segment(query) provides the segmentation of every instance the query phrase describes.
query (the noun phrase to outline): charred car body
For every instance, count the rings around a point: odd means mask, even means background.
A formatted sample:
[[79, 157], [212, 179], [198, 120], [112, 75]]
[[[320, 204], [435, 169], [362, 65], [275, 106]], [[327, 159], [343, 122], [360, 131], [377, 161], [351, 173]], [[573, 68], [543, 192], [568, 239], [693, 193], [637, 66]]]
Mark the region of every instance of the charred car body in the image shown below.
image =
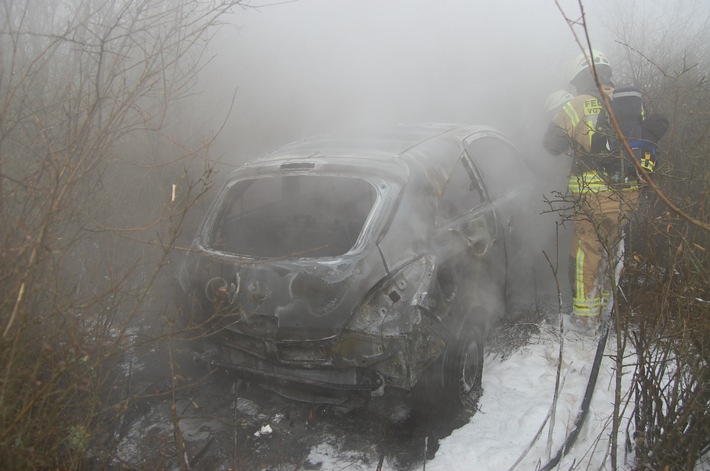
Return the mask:
[[505, 313], [514, 294], [510, 288], [521, 285], [513, 277], [528, 274], [517, 222], [527, 208], [515, 174], [524, 172], [524, 161], [502, 134], [488, 127], [434, 124], [396, 127], [380, 132], [321, 137], [288, 145], [237, 169], [217, 196], [181, 268], [178, 283], [184, 300], [181, 319], [199, 331], [204, 358], [297, 399], [319, 402], [339, 402], [353, 397], [379, 395], [388, 387], [408, 391], [420, 386], [439, 399], [445, 397], [464, 405], [481, 383], [484, 335], [491, 322]]

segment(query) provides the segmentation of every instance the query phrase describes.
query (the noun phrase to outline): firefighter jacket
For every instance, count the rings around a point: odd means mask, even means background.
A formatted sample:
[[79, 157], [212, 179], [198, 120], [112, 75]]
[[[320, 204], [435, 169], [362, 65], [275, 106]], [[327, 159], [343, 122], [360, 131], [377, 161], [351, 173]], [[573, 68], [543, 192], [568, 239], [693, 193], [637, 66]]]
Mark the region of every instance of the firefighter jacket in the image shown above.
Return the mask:
[[543, 140], [543, 144], [550, 153], [557, 155], [571, 151], [575, 159], [572, 168], [572, 174], [569, 181], [569, 190], [573, 193], [580, 193], [586, 191], [605, 191], [609, 189], [607, 176], [599, 164], [601, 158], [605, 158], [611, 155], [607, 133], [597, 131], [601, 129], [609, 129], [599, 121], [609, 116], [603, 110], [603, 101], [597, 93], [590, 92], [579, 95], [568, 101], [554, 117], [550, 124]]

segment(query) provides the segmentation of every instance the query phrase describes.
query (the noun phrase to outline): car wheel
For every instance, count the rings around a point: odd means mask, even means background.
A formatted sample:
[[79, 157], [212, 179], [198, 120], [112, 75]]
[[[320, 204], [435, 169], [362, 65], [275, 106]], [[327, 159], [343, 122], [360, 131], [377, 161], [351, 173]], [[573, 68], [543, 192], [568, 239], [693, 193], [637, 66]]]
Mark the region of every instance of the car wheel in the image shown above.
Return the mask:
[[480, 396], [484, 351], [484, 343], [480, 328], [469, 324], [462, 331], [462, 335], [449, 341], [444, 351], [437, 361], [428, 368], [417, 386], [415, 393], [415, 407], [423, 412], [442, 411], [456, 412], [473, 407]]
[[450, 342], [445, 352], [444, 373], [444, 394], [447, 399], [451, 400], [454, 405], [460, 408], [472, 407], [480, 396], [481, 390], [484, 353], [484, 342], [478, 327], [467, 327], [461, 337], [455, 341]]

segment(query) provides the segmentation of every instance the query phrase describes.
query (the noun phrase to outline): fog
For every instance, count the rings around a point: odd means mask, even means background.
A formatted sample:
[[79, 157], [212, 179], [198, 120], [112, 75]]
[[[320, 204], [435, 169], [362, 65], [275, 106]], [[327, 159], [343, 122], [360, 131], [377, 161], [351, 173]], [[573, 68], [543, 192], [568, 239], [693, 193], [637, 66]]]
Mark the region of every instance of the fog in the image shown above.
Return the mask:
[[[447, 0], [434, 2], [421, 0], [305, 0], [237, 11], [230, 19], [234, 25], [221, 28], [208, 54], [212, 60], [202, 73], [200, 103], [209, 103], [205, 120], [218, 126], [227, 116], [233, 93], [235, 101], [215, 151], [217, 160], [242, 161], [295, 138], [367, 125], [420, 122], [452, 122], [489, 124], [502, 130], [520, 145], [538, 141], [546, 96], [567, 84], [568, 63], [579, 52], [567, 25], [554, 1]], [[578, 16], [577, 2], [562, 2], [574, 17]], [[589, 19], [594, 32], [596, 24]]]

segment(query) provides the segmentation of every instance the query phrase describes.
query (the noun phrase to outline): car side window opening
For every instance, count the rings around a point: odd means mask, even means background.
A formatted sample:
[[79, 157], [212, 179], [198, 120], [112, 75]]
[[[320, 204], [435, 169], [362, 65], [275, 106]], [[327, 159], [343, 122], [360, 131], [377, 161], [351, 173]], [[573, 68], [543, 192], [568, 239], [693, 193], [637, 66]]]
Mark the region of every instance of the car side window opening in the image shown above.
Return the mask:
[[451, 173], [439, 203], [436, 219], [438, 223], [450, 221], [463, 216], [481, 205], [484, 201], [484, 194], [478, 180], [468, 159], [463, 153]]
[[479, 167], [484, 177], [486, 188], [492, 197], [500, 196], [514, 187], [525, 177], [521, 159], [514, 147], [503, 141], [492, 137], [484, 137], [466, 141], [466, 150]]

